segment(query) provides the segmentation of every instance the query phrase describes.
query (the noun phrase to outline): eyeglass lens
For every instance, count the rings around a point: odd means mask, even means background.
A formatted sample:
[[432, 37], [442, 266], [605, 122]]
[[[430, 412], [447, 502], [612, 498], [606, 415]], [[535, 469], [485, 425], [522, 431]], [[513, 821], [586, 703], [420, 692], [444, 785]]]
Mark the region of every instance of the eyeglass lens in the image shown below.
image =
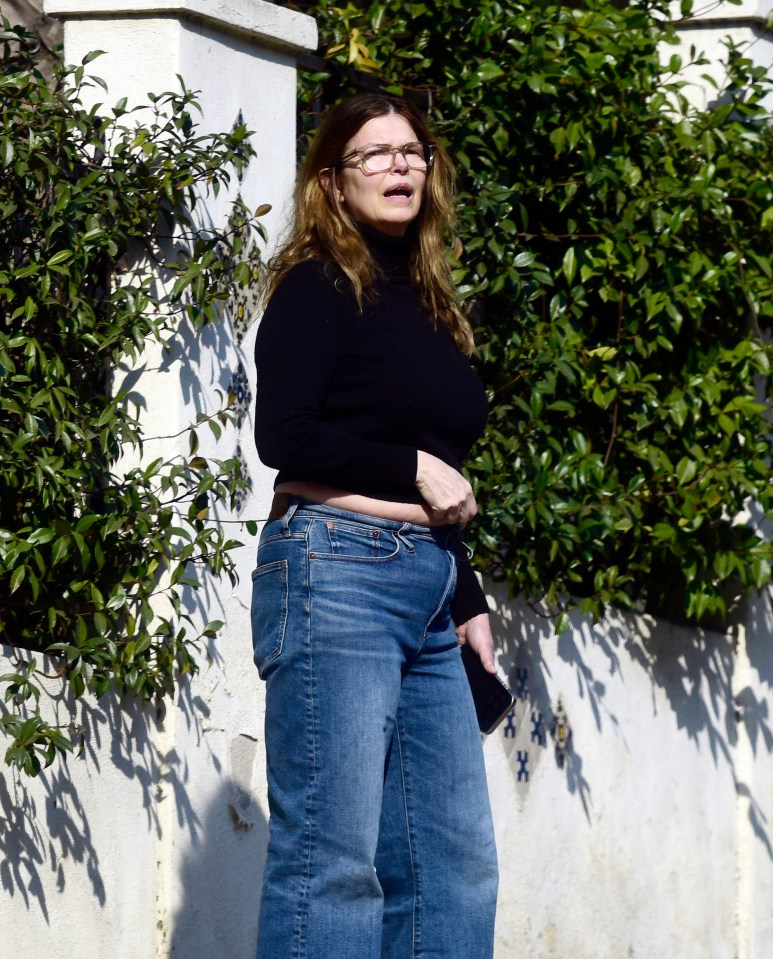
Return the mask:
[[361, 158], [363, 167], [369, 172], [386, 172], [394, 166], [396, 153], [401, 155], [410, 169], [425, 170], [431, 161], [431, 148], [429, 144], [414, 142], [397, 147], [391, 147], [384, 145], [376, 145], [364, 148], [358, 152]]

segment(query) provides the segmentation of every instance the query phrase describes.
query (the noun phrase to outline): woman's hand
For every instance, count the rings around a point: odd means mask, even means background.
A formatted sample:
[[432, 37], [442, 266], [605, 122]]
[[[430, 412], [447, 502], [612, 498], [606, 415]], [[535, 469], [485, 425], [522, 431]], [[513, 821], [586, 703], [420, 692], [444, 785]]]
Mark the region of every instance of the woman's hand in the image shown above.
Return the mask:
[[496, 670], [494, 658], [494, 647], [489, 615], [485, 613], [481, 613], [455, 628], [460, 645], [469, 645], [478, 655], [484, 668], [490, 673], [495, 674]]
[[437, 457], [419, 449], [417, 456], [417, 468], [416, 485], [422, 497], [430, 509], [434, 518], [439, 522], [467, 524], [476, 514], [477, 506], [471, 486], [464, 476]]

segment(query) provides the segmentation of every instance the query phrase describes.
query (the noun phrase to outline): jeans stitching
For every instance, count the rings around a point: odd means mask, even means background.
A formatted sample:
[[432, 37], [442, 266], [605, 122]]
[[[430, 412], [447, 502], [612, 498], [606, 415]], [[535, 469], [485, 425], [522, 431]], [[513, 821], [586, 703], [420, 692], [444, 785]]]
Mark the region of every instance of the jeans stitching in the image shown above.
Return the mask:
[[412, 928], [412, 959], [419, 959], [420, 955], [421, 937], [420, 907], [421, 899], [421, 888], [420, 871], [416, 856], [415, 826], [412, 815], [410, 797], [411, 792], [410, 779], [407, 768], [406, 758], [400, 733], [400, 721], [398, 716], [395, 723], [395, 738], [397, 745], [400, 764], [400, 770], [403, 787], [403, 794], [409, 855], [414, 894], [413, 899]]
[[287, 559], [283, 558], [258, 567], [253, 571], [252, 578], [254, 584], [263, 576], [277, 573], [283, 584], [281, 611], [275, 645], [271, 652], [263, 659], [259, 659], [259, 651], [256, 644], [254, 650], [254, 658], [261, 678], [265, 679], [267, 669], [277, 658], [281, 654], [285, 636], [289, 605], [289, 589], [288, 564]]
[[455, 557], [450, 552], [446, 551], [450, 566], [450, 570], [446, 585], [439, 603], [427, 622], [422, 637], [421, 642], [418, 647], [415, 655], [418, 656], [426, 643], [428, 630], [437, 616], [447, 603], [448, 597], [452, 586], [455, 582], [455, 574], [456, 570], [455, 563]]
[[313, 555], [315, 560], [320, 561], [338, 563], [349, 563], [371, 565], [377, 565], [386, 564], [398, 558], [400, 554], [400, 548], [399, 541], [395, 537], [395, 548], [392, 552], [377, 556], [361, 556], [352, 554], [340, 553], [326, 553], [315, 551]]
[[312, 634], [309, 560], [308, 555], [308, 526], [304, 534], [307, 544], [304, 559], [306, 600], [304, 610], [306, 614], [307, 629], [306, 644], [307, 653], [306, 666], [308, 677], [307, 689], [309, 690], [307, 702], [306, 717], [309, 730], [309, 740], [307, 744], [307, 754], [312, 772], [305, 809], [306, 819], [306, 871], [303, 877], [299, 894], [298, 911], [294, 932], [295, 940], [293, 959], [303, 959], [306, 955], [306, 936], [310, 902], [309, 889], [311, 881], [315, 842], [314, 827], [314, 818], [316, 810], [315, 795], [318, 774], [316, 745], [318, 732], [315, 711], [314, 680]]

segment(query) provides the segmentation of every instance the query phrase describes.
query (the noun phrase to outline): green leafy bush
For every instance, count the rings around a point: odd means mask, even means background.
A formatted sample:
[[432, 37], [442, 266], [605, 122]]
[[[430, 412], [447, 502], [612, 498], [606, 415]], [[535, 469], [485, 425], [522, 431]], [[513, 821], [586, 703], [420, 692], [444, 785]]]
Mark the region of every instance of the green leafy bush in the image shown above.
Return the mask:
[[[763, 334], [772, 315], [773, 137], [765, 97], [772, 93], [769, 76], [728, 40], [726, 78], [706, 110], [690, 105], [680, 57], [667, 51], [677, 38], [671, 4], [655, 0], [627, 4], [441, 0], [423, 2], [387, 1], [362, 4], [299, 3], [319, 19], [326, 63], [304, 76], [301, 93], [309, 128], [311, 108], [355, 89], [354, 68], [371, 74], [387, 91], [423, 96], [460, 170], [459, 253], [456, 277], [478, 323], [478, 367], [493, 403], [488, 434], [469, 465], [483, 514], [476, 522], [478, 568], [557, 610], [576, 604], [598, 619], [608, 604], [721, 623], [732, 600], [770, 579], [771, 548], [759, 526], [771, 513], [769, 396], [772, 352]], [[706, 62], [692, 50], [689, 65], [699, 69]], [[689, 18], [692, 3], [684, 0], [681, 17]]]
[[[197, 424], [218, 431], [230, 421], [227, 398], [215, 413], [203, 414], [178, 441], [190, 454], [142, 460], [144, 435], [137, 410], [113, 376], [120, 364], [134, 362], [151, 341], [171, 346], [182, 319], [196, 328], [218, 320], [224, 300], [251, 272], [242, 246], [258, 224], [242, 207], [235, 208], [231, 232], [201, 231], [195, 227], [194, 211], [201, 196], [224, 188], [252, 154], [243, 126], [223, 135], [199, 135], [194, 122], [197, 101], [188, 89], [150, 97], [148, 106], [128, 112], [124, 101], [109, 110], [81, 105], [83, 86], [102, 82], [85, 74], [88, 56], [78, 68], [59, 68], [49, 89], [25, 52], [29, 37], [5, 21], [0, 39], [2, 57], [0, 141], [0, 639], [12, 649], [12, 671], [0, 677], [4, 692], [0, 729], [11, 739], [5, 759], [33, 775], [78, 740], [78, 730], [59, 729], [41, 704], [41, 667], [76, 698], [91, 689], [98, 697], [111, 690], [146, 701], [173, 692], [177, 678], [195, 669], [194, 650], [203, 637], [213, 637], [221, 624], [209, 623], [200, 634], [182, 600], [183, 591], [197, 589], [200, 569], [234, 576], [229, 550], [236, 545], [209, 516], [215, 503], [229, 504], [244, 484], [236, 461], [207, 460], [197, 453]], [[134, 268], [151, 260], [155, 270]]]

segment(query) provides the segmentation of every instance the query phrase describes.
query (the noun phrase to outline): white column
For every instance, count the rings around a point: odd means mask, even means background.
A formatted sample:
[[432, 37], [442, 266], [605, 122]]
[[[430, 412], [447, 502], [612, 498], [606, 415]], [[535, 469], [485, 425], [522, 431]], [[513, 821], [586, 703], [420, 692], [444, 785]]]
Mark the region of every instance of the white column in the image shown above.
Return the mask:
[[108, 82], [109, 96], [97, 87], [92, 91], [94, 99], [109, 104], [126, 95], [130, 103], [146, 102], [146, 93], [180, 88], [176, 75], [181, 74], [188, 86], [201, 92], [203, 130], [227, 130], [241, 111], [248, 127], [256, 132], [257, 160], [246, 172], [242, 193], [273, 205], [273, 213], [265, 220], [271, 232], [275, 233], [295, 170], [296, 54], [317, 48], [317, 31], [314, 19], [262, 0], [46, 0], [45, 13], [64, 20], [65, 62], [78, 63], [90, 51], [100, 49], [106, 52], [87, 69]]
[[[239, 556], [241, 582], [234, 591], [228, 582], [210, 585], [196, 599], [200, 619], [225, 619], [226, 629], [211, 649], [200, 652], [201, 672], [163, 712], [121, 706], [111, 700], [60, 709], [61, 722], [73, 713], [89, 727], [85, 755], [55, 765], [34, 782], [0, 769], [0, 939], [29, 959], [58, 955], [58, 959], [149, 959], [174, 955], [211, 959], [254, 959], [259, 889], [266, 839], [260, 684], [252, 663], [249, 633], [250, 574], [255, 544], [249, 541]], [[255, 157], [230, 191], [196, 209], [200, 222], [223, 225], [237, 192], [252, 209], [269, 202], [273, 211], [263, 220], [274, 243], [280, 233], [295, 172], [296, 55], [316, 47], [316, 25], [312, 18], [257, 0], [46, 0], [46, 13], [64, 20], [65, 62], [78, 64], [93, 49], [106, 51], [86, 69], [107, 82], [109, 93], [93, 86], [86, 95], [108, 107], [125, 96], [131, 105], [147, 102], [146, 94], [179, 89], [178, 74], [200, 95], [202, 131], [227, 131], [238, 120], [254, 131]], [[252, 356], [255, 312], [253, 299], [231, 303], [222, 324], [195, 335], [181, 326], [180, 347], [171, 357], [148, 351], [135, 386], [146, 403], [145, 434], [172, 434], [192, 421], [198, 410], [217, 408], [217, 389], [224, 393], [246, 372], [237, 403], [242, 426], [226, 430], [214, 453], [223, 459], [240, 452], [253, 482], [253, 494], [233, 519], [260, 518], [265, 512], [273, 476], [258, 463], [251, 439]], [[152, 454], [174, 455], [169, 443]], [[233, 536], [249, 540], [236, 525]]]
[[[725, 68], [721, 64], [728, 58], [724, 43], [729, 39], [741, 46], [745, 55], [758, 65], [769, 67], [773, 61], [773, 34], [767, 22], [773, 11], [773, 0], [742, 0], [737, 4], [719, 0], [712, 2], [694, 0], [692, 13], [688, 17], [681, 18], [679, 1], [672, 4], [672, 18], [679, 23], [680, 44], [676, 46], [665, 45], [661, 48], [664, 63], [674, 54], [681, 56], [685, 64], [689, 61], [691, 47], [708, 58], [709, 64], [683, 69], [680, 77], [690, 84], [683, 91], [690, 101], [702, 109], [720, 99], [727, 81]], [[707, 83], [704, 76], [710, 76], [717, 85], [718, 89]]]

